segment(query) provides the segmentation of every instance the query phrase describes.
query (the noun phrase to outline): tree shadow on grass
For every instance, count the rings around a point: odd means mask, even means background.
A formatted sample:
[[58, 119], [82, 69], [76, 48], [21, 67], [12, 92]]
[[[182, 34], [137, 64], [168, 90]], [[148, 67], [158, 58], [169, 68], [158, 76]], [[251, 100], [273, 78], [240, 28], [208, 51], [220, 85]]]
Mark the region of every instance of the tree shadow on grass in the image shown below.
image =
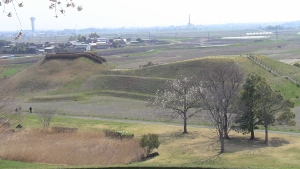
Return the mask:
[[177, 139], [175, 140], [186, 139], [192, 139], [190, 140], [194, 139], [201, 138], [206, 138], [206, 140], [215, 140], [216, 138], [216, 136], [212, 135], [207, 132], [203, 132], [193, 131], [186, 133], [185, 133], [178, 131], [173, 131], [175, 132], [171, 132], [165, 133], [160, 135], [160, 138]]
[[[264, 144], [264, 139], [260, 139], [258, 138], [254, 140], [249, 140], [247, 137], [243, 136], [236, 136], [225, 141], [225, 153], [233, 153], [241, 151], [245, 151], [243, 152], [248, 155], [252, 155], [259, 154], [263, 152], [265, 147], [279, 147], [290, 143], [286, 140], [284, 138], [274, 137], [270, 138], [269, 143], [270, 144]], [[220, 163], [224, 162], [222, 160], [221, 153], [217, 153], [217, 154], [205, 157], [198, 161], [197, 163], [202, 164], [213, 164]], [[210, 148], [214, 148], [216, 151], [219, 147], [220, 142], [212, 139], [211, 138], [209, 142], [209, 140], [204, 143], [205, 142], [199, 143], [202, 144], [207, 144], [207, 150], [213, 150]], [[209, 149], [209, 144], [206, 143], [210, 143], [210, 147]]]
[[276, 137], [274, 137], [270, 139], [269, 142], [269, 146], [274, 147], [278, 147], [282, 146], [286, 144], [290, 144], [288, 143], [290, 142], [282, 138]]
[[197, 162], [197, 163], [202, 165], [207, 164], [215, 164], [221, 162], [222, 159], [220, 155], [222, 154], [220, 153], [218, 153], [218, 154], [210, 156], [203, 158], [198, 161]]
[[236, 136], [234, 137], [233, 137], [228, 140], [226, 140], [225, 147], [228, 150], [225, 152], [236, 152], [240, 151], [249, 150], [249, 153], [253, 153], [260, 152], [261, 148], [264, 148], [269, 146], [272, 147], [277, 147], [282, 146], [289, 143], [288, 141], [282, 138], [277, 137], [273, 137], [269, 139], [269, 144], [265, 144], [264, 141], [264, 139], [257, 138], [253, 140], [251, 140], [244, 136]]

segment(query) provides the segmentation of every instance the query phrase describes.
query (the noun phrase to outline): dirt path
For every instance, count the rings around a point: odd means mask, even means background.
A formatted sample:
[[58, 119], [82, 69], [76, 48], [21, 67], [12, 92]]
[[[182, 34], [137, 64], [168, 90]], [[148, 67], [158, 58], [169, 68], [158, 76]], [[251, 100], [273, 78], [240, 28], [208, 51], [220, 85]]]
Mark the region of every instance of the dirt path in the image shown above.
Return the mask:
[[[34, 113], [38, 110], [49, 109], [56, 109], [58, 115], [63, 115], [63, 117], [73, 117], [91, 119], [99, 119], [129, 121], [138, 122], [159, 123], [159, 121], [167, 121], [166, 117], [161, 117], [156, 113], [154, 107], [147, 106], [147, 102], [143, 101], [125, 98], [121, 98], [108, 96], [94, 96], [85, 100], [79, 101], [64, 101], [42, 102], [23, 102], [22, 105], [23, 110], [25, 113], [29, 113], [29, 107], [32, 107]], [[190, 123], [199, 124], [203, 124], [208, 122], [199, 117], [195, 117], [188, 120]], [[300, 123], [300, 106], [293, 108], [296, 115], [296, 122], [299, 129]], [[181, 118], [176, 118], [178, 119], [173, 119], [167, 122], [176, 123], [181, 123]]]
[[[151, 121], [134, 120], [126, 119], [115, 119], [107, 118], [95, 117], [77, 116], [72, 116], [56, 115], [59, 117], [63, 117], [79, 119], [93, 120], [106, 121], [118, 122], [131, 123], [151, 124], [167, 125], [178, 126], [182, 126], [182, 124], [180, 123], [165, 122]], [[283, 131], [279, 131], [269, 130], [269, 133], [286, 134], [291, 135], [300, 136], [300, 133], [292, 132]], [[212, 126], [198, 125], [192, 124], [188, 124], [189, 127], [204, 128], [215, 128]], [[257, 132], [266, 132], [263, 130], [254, 130]]]
[[279, 61], [289, 64], [294, 65], [292, 64], [296, 63], [300, 61], [300, 59], [282, 59], [284, 60], [279, 60]]

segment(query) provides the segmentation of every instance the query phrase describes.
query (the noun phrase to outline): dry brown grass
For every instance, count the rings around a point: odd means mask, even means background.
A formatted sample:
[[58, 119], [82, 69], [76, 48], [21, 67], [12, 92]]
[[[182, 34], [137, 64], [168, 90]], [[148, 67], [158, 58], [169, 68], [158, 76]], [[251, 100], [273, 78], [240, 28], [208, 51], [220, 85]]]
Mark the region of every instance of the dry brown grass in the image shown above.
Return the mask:
[[7, 132], [2, 134], [0, 142], [1, 146], [0, 153], [0, 158], [17, 161], [54, 164], [75, 165], [97, 165], [126, 164], [133, 162], [140, 161], [144, 155], [144, 150], [139, 146], [139, 142], [134, 139], [128, 139], [118, 140], [105, 138], [102, 133], [89, 132], [71, 133], [47, 133], [36, 130], [26, 130], [21, 132]]

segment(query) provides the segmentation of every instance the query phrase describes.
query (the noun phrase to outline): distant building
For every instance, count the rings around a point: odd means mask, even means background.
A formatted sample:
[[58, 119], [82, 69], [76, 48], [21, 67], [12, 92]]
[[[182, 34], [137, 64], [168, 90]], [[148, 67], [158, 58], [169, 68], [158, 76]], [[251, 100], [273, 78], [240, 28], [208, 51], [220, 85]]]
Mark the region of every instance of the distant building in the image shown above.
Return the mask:
[[35, 22], [36, 18], [32, 17], [30, 18], [31, 22], [32, 34], [32, 36], [35, 36]]
[[107, 49], [112, 47], [112, 44], [110, 43], [97, 42], [96, 44], [96, 48], [99, 49]]
[[79, 42], [75, 41], [69, 41], [69, 51], [72, 52], [79, 52], [90, 51], [91, 49], [91, 45], [89, 44]]
[[107, 43], [108, 41], [108, 39], [106, 38], [97, 38], [97, 42], [102, 42]]
[[73, 47], [76, 49], [86, 51], [90, 51], [91, 50], [91, 46], [88, 44], [78, 44]]
[[44, 52], [48, 54], [54, 54], [56, 49], [55, 48], [57, 47], [53, 46], [48, 47], [44, 48]]

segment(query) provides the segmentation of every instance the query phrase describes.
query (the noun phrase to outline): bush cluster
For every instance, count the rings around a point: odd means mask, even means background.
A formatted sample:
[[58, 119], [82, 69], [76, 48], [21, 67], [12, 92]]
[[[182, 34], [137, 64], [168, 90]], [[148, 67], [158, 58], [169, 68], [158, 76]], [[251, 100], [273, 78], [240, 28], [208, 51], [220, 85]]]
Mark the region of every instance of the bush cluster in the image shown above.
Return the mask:
[[126, 132], [126, 131], [109, 130], [108, 130], [104, 130], [104, 133], [106, 137], [108, 137], [116, 139], [132, 139], [134, 136], [134, 134]]
[[293, 66], [300, 67], [300, 63], [296, 63], [292, 65], [295, 65]]
[[78, 128], [74, 128], [64, 127], [52, 127], [52, 131], [56, 133], [73, 133], [78, 131]]
[[47, 54], [45, 57], [45, 59], [76, 59], [80, 57], [84, 57], [92, 60], [96, 62], [101, 63], [106, 62], [106, 59], [95, 54], [91, 53], [59, 53], [55, 54]]
[[[150, 157], [150, 153], [151, 153], [153, 149], [158, 148], [160, 144], [160, 142], [158, 138], [158, 135], [156, 134], [150, 134], [150, 133], [146, 135], [143, 135], [140, 141], [140, 145], [142, 148], [146, 148], [147, 157]], [[158, 153], [155, 154], [158, 155]]]

